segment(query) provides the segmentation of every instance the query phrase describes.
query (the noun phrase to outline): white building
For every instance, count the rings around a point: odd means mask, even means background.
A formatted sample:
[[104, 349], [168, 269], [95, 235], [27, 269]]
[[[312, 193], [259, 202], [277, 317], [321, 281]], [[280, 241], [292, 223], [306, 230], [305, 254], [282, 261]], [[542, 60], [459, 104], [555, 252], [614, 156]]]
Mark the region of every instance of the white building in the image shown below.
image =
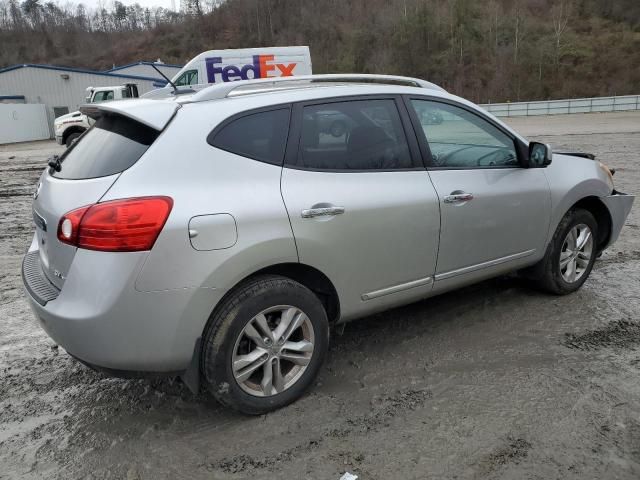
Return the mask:
[[82, 69], [32, 64], [22, 64], [0, 69], [0, 98], [17, 97], [24, 97], [24, 103], [31, 104], [45, 104], [51, 139], [53, 136], [53, 122], [56, 117], [77, 110], [85, 101], [87, 87], [113, 86], [128, 83], [136, 83], [140, 94], [165, 85], [166, 81], [148, 65], [135, 65], [149, 69], [148, 73], [144, 75], [134, 75], [130, 73], [121, 73], [122, 69], [109, 72], [100, 72]]
[[182, 69], [183, 65], [177, 65], [167, 64], [160, 62], [148, 62], [142, 61], [135, 63], [113, 68], [104, 72], [105, 73], [114, 73], [141, 76], [148, 76], [161, 78], [155, 69], [150, 65], [153, 65], [157, 68], [170, 79]]

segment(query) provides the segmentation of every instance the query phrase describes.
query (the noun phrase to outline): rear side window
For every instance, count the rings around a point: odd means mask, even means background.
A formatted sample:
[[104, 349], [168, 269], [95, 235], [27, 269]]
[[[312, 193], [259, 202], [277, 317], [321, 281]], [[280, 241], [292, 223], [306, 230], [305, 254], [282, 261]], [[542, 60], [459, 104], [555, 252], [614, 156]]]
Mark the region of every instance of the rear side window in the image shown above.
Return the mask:
[[61, 168], [60, 172], [53, 171], [52, 175], [57, 178], [68, 179], [87, 179], [107, 176], [122, 172], [136, 163], [158, 136], [159, 132], [138, 122], [119, 115], [106, 115], [99, 118], [93, 127], [86, 132], [78, 141], [61, 156]]
[[303, 107], [302, 129], [297, 162], [298, 167], [322, 170], [354, 170], [358, 171], [408, 169], [413, 168], [412, 160], [399, 113], [394, 100], [389, 99], [375, 100], [349, 101], [307, 106]]
[[289, 126], [289, 108], [279, 109], [252, 113], [236, 118], [214, 130], [207, 139], [208, 143], [215, 147], [241, 156], [276, 165], [282, 165], [283, 161]]

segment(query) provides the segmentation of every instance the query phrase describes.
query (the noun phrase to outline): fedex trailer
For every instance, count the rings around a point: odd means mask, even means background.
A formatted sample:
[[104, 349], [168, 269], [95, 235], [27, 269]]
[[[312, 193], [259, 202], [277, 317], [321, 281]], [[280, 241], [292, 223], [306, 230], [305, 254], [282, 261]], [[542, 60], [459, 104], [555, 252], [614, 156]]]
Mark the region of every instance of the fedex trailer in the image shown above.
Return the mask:
[[[187, 63], [172, 79], [172, 83], [179, 88], [188, 88], [197, 90], [205, 86], [222, 82], [273, 77], [308, 75], [313, 74], [309, 46], [291, 46], [289, 47], [272, 47], [241, 49], [212, 50], [201, 53]], [[169, 86], [148, 93], [143, 97], [161, 97], [170, 94], [173, 87]]]

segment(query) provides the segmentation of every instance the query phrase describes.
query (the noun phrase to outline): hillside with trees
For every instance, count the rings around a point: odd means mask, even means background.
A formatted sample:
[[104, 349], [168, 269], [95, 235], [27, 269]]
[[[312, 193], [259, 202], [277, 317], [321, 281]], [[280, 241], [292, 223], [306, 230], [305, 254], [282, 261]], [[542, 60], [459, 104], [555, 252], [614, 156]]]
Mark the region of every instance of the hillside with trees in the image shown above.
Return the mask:
[[99, 69], [145, 60], [161, 59], [169, 63], [183, 63], [200, 52], [208, 49], [287, 45], [310, 45], [315, 73], [340, 72], [382, 73], [415, 76], [430, 80], [455, 93], [479, 103], [605, 95], [640, 94], [640, 0], [192, 0], [188, 0], [180, 13], [161, 8], [150, 9], [114, 2], [110, 7], [91, 10], [82, 4], [56, 3], [39, 0], [0, 0], [0, 67], [21, 63], [43, 63]]

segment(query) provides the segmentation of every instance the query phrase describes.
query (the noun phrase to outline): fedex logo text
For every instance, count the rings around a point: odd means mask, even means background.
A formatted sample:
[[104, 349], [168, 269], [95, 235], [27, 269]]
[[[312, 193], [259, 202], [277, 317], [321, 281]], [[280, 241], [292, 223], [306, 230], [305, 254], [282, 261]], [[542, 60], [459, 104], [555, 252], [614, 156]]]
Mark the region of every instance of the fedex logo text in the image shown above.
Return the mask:
[[[283, 63], [271, 63], [274, 59], [274, 55], [253, 55], [253, 64], [247, 64], [241, 67], [236, 65], [228, 65], [222, 68], [222, 57], [205, 58], [208, 83], [216, 83], [216, 76], [219, 75], [223, 82], [252, 79], [265, 78], [281, 76], [294, 76], [293, 70], [298, 63], [281, 64]], [[280, 74], [270, 75], [271, 72]]]

